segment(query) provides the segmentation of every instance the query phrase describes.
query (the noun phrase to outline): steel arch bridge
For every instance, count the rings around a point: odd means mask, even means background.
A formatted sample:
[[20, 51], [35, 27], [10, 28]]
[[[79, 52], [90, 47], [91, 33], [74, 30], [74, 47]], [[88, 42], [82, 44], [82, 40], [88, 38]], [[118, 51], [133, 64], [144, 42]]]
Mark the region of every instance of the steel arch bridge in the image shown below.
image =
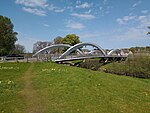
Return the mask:
[[48, 46], [40, 50], [33, 55], [33, 57], [34, 57], [40, 54], [47, 52], [49, 50], [53, 50], [51, 49], [64, 47], [70, 48], [72, 46], [65, 44], [56, 44], [58, 45], [54, 45]]
[[[33, 55], [33, 57], [35, 57], [41, 54], [45, 54], [44, 53], [48, 54], [48, 51], [50, 51], [55, 48], [67, 48], [66, 51], [65, 51], [56, 58], [52, 58], [50, 59], [54, 61], [55, 62], [59, 62], [59, 63], [67, 61], [79, 60], [95, 58], [101, 58], [101, 61], [105, 62], [108, 61], [121, 60], [126, 58], [126, 56], [121, 55], [121, 50], [117, 49], [115, 50], [111, 50], [111, 51], [107, 53], [99, 46], [95, 44], [91, 43], [79, 43], [77, 44], [73, 46], [72, 46], [65, 44], [59, 44], [48, 46], [40, 50]], [[83, 48], [88, 46], [93, 47], [94, 49], [90, 51], [87, 52], [87, 49], [85, 53], [85, 50]]]

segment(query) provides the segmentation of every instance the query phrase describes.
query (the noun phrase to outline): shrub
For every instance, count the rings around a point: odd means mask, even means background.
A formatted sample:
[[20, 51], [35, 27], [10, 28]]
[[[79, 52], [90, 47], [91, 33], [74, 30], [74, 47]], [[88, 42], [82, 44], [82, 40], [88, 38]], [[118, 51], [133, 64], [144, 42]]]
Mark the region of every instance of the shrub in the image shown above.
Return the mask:
[[97, 60], [93, 59], [86, 59], [78, 66], [80, 67], [89, 69], [94, 70], [98, 70], [101, 65], [103, 65], [98, 61], [100, 60], [95, 59]]
[[142, 55], [132, 55], [134, 56], [130, 56], [125, 62], [121, 62], [119, 63], [117, 62], [111, 63], [101, 67], [100, 70], [107, 72], [118, 74], [123, 75], [136, 77], [141, 78], [150, 78], [150, 56]]

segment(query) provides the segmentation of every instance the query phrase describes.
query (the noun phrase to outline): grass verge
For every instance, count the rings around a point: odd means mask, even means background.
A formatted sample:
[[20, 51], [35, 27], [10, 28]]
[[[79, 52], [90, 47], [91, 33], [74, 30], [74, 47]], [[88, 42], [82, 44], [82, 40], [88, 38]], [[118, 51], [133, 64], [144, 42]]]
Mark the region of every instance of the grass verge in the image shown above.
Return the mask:
[[145, 79], [141, 79], [128, 77], [124, 76], [118, 76], [116, 75], [93, 71], [85, 69], [74, 67], [59, 65], [52, 63], [37, 63], [33, 69], [37, 76], [33, 78], [33, 85], [37, 92], [38, 96], [41, 100], [46, 109], [46, 113], [78, 113], [76, 112], [83, 113], [149, 113], [150, 109], [149, 110], [150, 102], [150, 81]]
[[26, 103], [25, 103], [23, 98], [20, 94], [21, 90], [22, 91], [24, 84], [23, 84], [21, 79], [24, 73], [28, 68], [30, 64], [28, 63], [1, 63], [0, 66], [0, 112], [3, 113], [23, 113], [25, 110]]
[[[34, 112], [32, 110], [36, 111], [36, 107], [38, 109], [38, 113], [42, 109], [41, 113], [78, 113], [76, 112], [83, 113], [149, 113], [150, 109], [150, 79], [142, 79], [123, 76], [119, 76], [102, 72], [94, 71], [86, 69], [75, 67], [60, 65], [53, 63], [34, 63], [31, 67], [31, 63], [5, 63], [0, 65], [0, 112], [7, 113], [17, 113]], [[24, 90], [25, 87], [27, 90], [26, 96], [24, 98], [21, 94]], [[35, 102], [34, 109], [29, 105], [33, 105]], [[32, 88], [27, 87], [32, 85]], [[21, 79], [26, 76], [24, 80]], [[29, 99], [33, 100], [25, 101]]]

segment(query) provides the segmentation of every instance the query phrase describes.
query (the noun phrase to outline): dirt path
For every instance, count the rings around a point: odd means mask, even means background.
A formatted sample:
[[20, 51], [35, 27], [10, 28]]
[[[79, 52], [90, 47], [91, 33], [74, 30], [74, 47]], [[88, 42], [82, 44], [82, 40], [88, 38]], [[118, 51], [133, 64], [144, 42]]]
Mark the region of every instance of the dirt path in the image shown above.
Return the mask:
[[31, 63], [30, 67], [28, 69], [24, 74], [23, 81], [25, 85], [24, 84], [23, 95], [24, 96], [27, 106], [25, 113], [43, 113], [44, 111], [42, 105], [41, 101], [40, 103], [40, 98], [38, 98], [37, 94], [34, 88], [33, 87], [32, 82], [32, 78], [35, 76], [32, 72], [32, 68], [33, 70], [34, 63]]

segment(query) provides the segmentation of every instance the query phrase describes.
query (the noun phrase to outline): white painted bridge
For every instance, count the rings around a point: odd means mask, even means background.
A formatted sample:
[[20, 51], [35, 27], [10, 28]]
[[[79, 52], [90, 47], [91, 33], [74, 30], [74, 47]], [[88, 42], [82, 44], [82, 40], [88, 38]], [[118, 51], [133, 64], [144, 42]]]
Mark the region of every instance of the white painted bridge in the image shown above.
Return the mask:
[[[78, 44], [77, 44], [73, 46], [72, 46], [65, 44], [60, 44], [48, 46], [40, 50], [33, 55], [33, 57], [39, 57], [39, 55], [44, 54], [49, 54], [51, 56], [51, 60], [53, 60], [55, 62], [61, 62], [77, 60], [90, 59], [96, 58], [100, 58], [102, 62], [103, 61], [116, 60], [121, 60], [126, 58], [128, 56], [125, 56], [121, 54], [121, 50], [117, 49], [109, 51], [108, 53], [103, 49], [99, 46], [95, 44], [91, 43], [80, 43]], [[52, 57], [54, 56], [52, 55], [51, 52], [53, 49], [57, 49], [60, 48], [67, 48], [63, 50], [64, 52], [56, 57]], [[94, 48], [92, 50], [84, 49], [84, 47], [88, 47], [86, 46]]]

